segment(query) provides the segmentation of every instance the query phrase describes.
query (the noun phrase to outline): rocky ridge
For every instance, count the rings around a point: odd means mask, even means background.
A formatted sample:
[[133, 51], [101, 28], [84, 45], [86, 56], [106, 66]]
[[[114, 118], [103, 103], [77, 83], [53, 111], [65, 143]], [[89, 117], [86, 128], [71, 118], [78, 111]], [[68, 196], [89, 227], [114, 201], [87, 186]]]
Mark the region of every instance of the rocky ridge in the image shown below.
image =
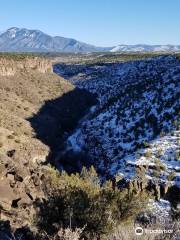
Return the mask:
[[43, 73], [52, 73], [53, 71], [51, 62], [47, 59], [42, 58], [38, 57], [31, 57], [25, 56], [27, 57], [17, 56], [12, 57], [2, 55], [1, 57], [0, 55], [0, 75], [3, 76], [12, 76], [21, 71], [28, 72], [26, 71], [34, 70]]

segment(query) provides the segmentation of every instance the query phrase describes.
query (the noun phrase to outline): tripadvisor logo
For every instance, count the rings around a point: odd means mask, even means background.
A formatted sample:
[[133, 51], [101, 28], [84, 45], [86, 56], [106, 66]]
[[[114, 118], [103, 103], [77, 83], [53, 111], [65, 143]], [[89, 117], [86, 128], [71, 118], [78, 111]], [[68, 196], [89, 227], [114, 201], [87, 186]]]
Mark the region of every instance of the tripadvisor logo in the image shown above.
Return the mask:
[[136, 227], [135, 230], [135, 234], [138, 235], [142, 235], [143, 233], [143, 228], [141, 227]]
[[135, 234], [138, 235], [142, 235], [143, 233], [148, 234], [171, 234], [173, 233], [173, 229], [145, 229], [144, 231], [142, 227], [136, 227], [135, 230]]

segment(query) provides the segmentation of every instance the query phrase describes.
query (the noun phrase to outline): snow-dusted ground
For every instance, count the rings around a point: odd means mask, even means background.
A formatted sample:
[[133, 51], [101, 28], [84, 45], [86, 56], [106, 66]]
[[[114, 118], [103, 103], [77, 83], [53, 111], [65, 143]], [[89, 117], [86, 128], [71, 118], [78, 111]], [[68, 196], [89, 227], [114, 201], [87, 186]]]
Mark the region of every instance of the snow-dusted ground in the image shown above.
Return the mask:
[[135, 172], [135, 165], [144, 165], [149, 166], [146, 174], [148, 178], [154, 177], [166, 181], [169, 175], [173, 175], [171, 182], [179, 185], [179, 170], [180, 166], [179, 157], [179, 132], [178, 127], [179, 123], [178, 114], [179, 109], [180, 77], [180, 60], [174, 56], [163, 56], [139, 61], [120, 63], [94, 64], [88, 65], [83, 64], [67, 65], [57, 65], [55, 71], [70, 81], [78, 87], [86, 89], [98, 95], [99, 103], [93, 112], [89, 114], [88, 118], [84, 119], [76, 131], [68, 140], [68, 146], [75, 151], [85, 150], [87, 154], [91, 157], [96, 167], [111, 175], [119, 173], [123, 175], [127, 178], [134, 176]]
[[[170, 133], [163, 137], [159, 137], [149, 143], [149, 147], [145, 149], [140, 149], [134, 154], [130, 155], [125, 158], [126, 164], [127, 165], [134, 166], [139, 165], [148, 166], [150, 170], [147, 172], [148, 176], [149, 177], [153, 177], [152, 176], [160, 179], [163, 181], [167, 180], [169, 176], [173, 175], [172, 179], [169, 179], [170, 182], [171, 180], [171, 184], [175, 184], [180, 187], [180, 160], [179, 156], [180, 148], [180, 131], [174, 131], [171, 135]], [[156, 168], [159, 163], [161, 167], [161, 168], [159, 172], [159, 176], [154, 176], [153, 173], [153, 169], [157, 169]], [[146, 153], [149, 153], [150, 156], [146, 156]]]
[[168, 218], [170, 218], [170, 214], [171, 206], [169, 202], [170, 201], [163, 200], [165, 199], [160, 199], [158, 202], [153, 200], [154, 199], [150, 199], [147, 208], [148, 206], [148, 209], [152, 211], [152, 212], [156, 214], [156, 216], [160, 216], [162, 218], [166, 218], [160, 220], [165, 222], [165, 219]]

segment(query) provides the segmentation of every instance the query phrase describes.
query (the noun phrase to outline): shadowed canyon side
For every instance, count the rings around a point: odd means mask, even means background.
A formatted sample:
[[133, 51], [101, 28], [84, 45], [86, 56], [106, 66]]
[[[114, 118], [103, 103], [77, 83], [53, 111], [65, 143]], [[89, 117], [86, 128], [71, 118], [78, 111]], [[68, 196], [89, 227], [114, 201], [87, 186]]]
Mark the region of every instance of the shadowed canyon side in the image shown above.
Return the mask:
[[[62, 144], [63, 137], [74, 129], [79, 121], [92, 105], [96, 103], [95, 95], [85, 90], [78, 89], [63, 79], [52, 72], [52, 67], [51, 62], [47, 59], [38, 56], [9, 54], [0, 56], [0, 180], [0, 218], [4, 223], [0, 221], [0, 227], [6, 225], [6, 220], [9, 220], [9, 213], [11, 216], [11, 221], [12, 227], [19, 227], [30, 222], [30, 218], [33, 218], [34, 211], [30, 212], [36, 199], [44, 197], [41, 185], [43, 177], [43, 165], [49, 160], [50, 156], [55, 157]], [[18, 214], [18, 220], [15, 219]]]
[[[55, 99], [46, 101], [45, 102], [36, 114], [34, 114], [32, 118], [27, 119], [30, 123], [35, 132], [38, 139], [50, 148], [50, 152], [49, 161], [53, 164], [55, 164], [54, 159], [58, 158], [58, 153], [63, 149], [65, 140], [73, 131], [77, 127], [78, 123], [88, 112], [91, 106], [95, 105], [97, 102], [96, 98], [96, 94], [90, 93], [86, 90], [77, 88], [75, 88], [59, 97]], [[73, 164], [69, 162], [69, 165]], [[76, 169], [72, 169], [75, 171]]]

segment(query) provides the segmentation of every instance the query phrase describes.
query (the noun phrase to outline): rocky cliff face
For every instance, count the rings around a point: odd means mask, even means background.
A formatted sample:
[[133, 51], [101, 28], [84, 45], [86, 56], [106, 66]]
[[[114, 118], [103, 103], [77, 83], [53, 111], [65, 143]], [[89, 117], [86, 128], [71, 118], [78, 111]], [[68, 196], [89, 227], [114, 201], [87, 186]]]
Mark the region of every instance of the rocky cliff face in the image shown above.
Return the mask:
[[[22, 226], [28, 222], [29, 212], [32, 206], [33, 201], [38, 197], [41, 197], [42, 193], [40, 188], [39, 175], [41, 171], [40, 162], [45, 161], [50, 151], [48, 146], [36, 138], [36, 134], [28, 119], [34, 115], [32, 114], [38, 114], [39, 109], [43, 106], [44, 102], [59, 97], [67, 92], [72, 90], [73, 86], [61, 78], [51, 72], [52, 70], [50, 61], [41, 57], [27, 55], [11, 54], [0, 54], [0, 239], [6, 239], [1, 236], [1, 222], [8, 220], [10, 215], [16, 226]], [[18, 209], [22, 214], [17, 217], [17, 214], [10, 214]], [[47, 119], [46, 113], [44, 113], [44, 117]], [[41, 123], [46, 122], [43, 119]], [[37, 180], [39, 182], [33, 182]]]
[[0, 56], [0, 75], [3, 76], [13, 76], [18, 72], [26, 72], [31, 70], [36, 71], [43, 73], [52, 73], [52, 66], [51, 62], [47, 59], [42, 58], [38, 57], [31, 57], [27, 56], [25, 57], [15, 56], [12, 58], [5, 56]]
[[[0, 239], [6, 239], [7, 237], [2, 235], [2, 225], [8, 221], [13, 229], [25, 226], [32, 222], [35, 209], [34, 204], [37, 200], [45, 197], [42, 187], [44, 183], [43, 181], [44, 171], [50, 169], [45, 163], [52, 157], [56, 143], [59, 150], [59, 145], [63, 139], [67, 129], [72, 129], [87, 110], [94, 102], [94, 98], [84, 90], [76, 90], [74, 86], [55, 74], [51, 73], [52, 70], [50, 61], [41, 57], [19, 54], [0, 54]], [[25, 238], [29, 240], [34, 238]]]

